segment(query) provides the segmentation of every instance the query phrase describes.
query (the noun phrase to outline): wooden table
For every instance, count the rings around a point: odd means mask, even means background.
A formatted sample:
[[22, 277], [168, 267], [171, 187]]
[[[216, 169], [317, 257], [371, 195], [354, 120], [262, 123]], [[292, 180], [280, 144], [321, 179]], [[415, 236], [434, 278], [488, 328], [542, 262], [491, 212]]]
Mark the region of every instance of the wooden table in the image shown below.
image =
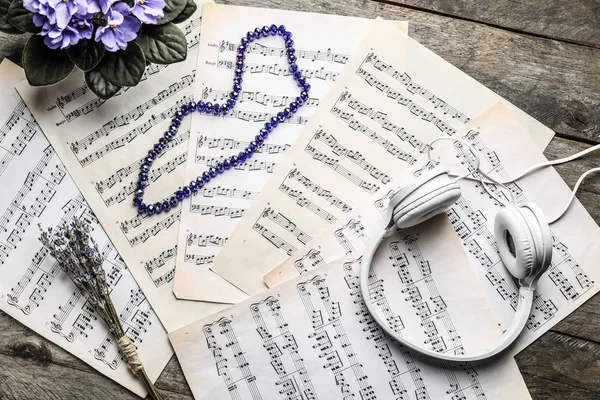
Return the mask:
[[[451, 0], [340, 0], [320, 1], [264, 0], [228, 1], [222, 3], [358, 16], [372, 18], [380, 16], [389, 20], [410, 20], [409, 34], [414, 38], [450, 62], [553, 129], [557, 133], [544, 154], [549, 158], [559, 158], [600, 142], [600, 2], [596, 0], [521, 0]], [[53, 399], [133, 399], [137, 397], [57, 346], [47, 341], [0, 311], [0, 399]], [[600, 398], [600, 295], [597, 295], [516, 357], [517, 361], [533, 399], [590, 400]], [[191, 393], [177, 361], [174, 356], [157, 382], [158, 388], [170, 399], [192, 399]], [[596, 221], [600, 224], [600, 180], [596, 178], [586, 182], [577, 196]], [[598, 154], [556, 169], [571, 187], [583, 170], [600, 165]], [[18, 63], [26, 37], [0, 35], [0, 59], [6, 57]]]

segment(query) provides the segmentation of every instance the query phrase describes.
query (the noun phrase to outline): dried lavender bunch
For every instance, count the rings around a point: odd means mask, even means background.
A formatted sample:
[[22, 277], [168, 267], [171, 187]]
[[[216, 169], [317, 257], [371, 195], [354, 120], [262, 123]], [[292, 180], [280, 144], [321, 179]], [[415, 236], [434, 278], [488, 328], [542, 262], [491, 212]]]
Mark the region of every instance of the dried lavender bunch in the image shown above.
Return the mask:
[[47, 232], [42, 230], [40, 240], [82, 293], [116, 338], [121, 352], [125, 358], [130, 370], [137, 375], [147, 389], [151, 398], [155, 400], [162, 400], [162, 398], [147, 375], [143, 365], [131, 340], [126, 336], [118, 314], [111, 299], [104, 270], [102, 266], [104, 261], [97, 246], [90, 234], [90, 226], [88, 221], [76, 217], [69, 223], [65, 223], [54, 230], [49, 227]]

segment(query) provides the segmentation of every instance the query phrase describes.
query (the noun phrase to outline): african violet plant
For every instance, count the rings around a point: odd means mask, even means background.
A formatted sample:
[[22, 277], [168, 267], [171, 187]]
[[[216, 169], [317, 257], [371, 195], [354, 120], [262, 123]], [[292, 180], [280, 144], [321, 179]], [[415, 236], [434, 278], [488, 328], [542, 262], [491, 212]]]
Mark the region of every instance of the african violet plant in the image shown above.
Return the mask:
[[185, 60], [187, 55], [187, 44], [183, 32], [175, 25], [188, 19], [197, 9], [195, 0], [0, 0], [0, 31], [11, 34], [34, 33], [25, 46], [22, 60], [28, 82], [33, 86], [43, 86], [55, 84], [64, 79], [77, 67], [85, 72], [86, 85], [100, 98], [107, 99], [113, 96], [124, 86], [135, 86], [140, 80], [148, 63], [169, 64]]

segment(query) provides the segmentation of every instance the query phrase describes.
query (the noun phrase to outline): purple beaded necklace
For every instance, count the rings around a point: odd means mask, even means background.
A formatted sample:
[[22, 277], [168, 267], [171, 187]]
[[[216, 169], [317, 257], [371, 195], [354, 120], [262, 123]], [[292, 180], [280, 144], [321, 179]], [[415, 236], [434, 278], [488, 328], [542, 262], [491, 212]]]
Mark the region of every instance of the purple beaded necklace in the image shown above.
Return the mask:
[[[196, 193], [207, 183], [221, 173], [245, 162], [261, 147], [268, 136], [276, 126], [291, 118], [307, 100], [310, 86], [300, 72], [296, 63], [297, 59], [293, 45], [292, 34], [282, 25], [278, 27], [274, 24], [249, 31], [241, 40], [237, 50], [237, 59], [233, 82], [233, 88], [226, 103], [221, 105], [203, 101], [186, 103], [174, 114], [170, 127], [148, 153], [141, 165], [136, 189], [132, 203], [137, 207], [139, 215], [153, 215], [168, 211], [184, 199]], [[249, 44], [255, 40], [269, 35], [273, 36], [278, 35], [284, 39], [290, 72], [302, 90], [299, 96], [282, 111], [268, 121], [246, 148], [238, 154], [218, 162], [187, 185], [175, 191], [171, 197], [155, 204], [146, 204], [143, 200], [145, 188], [149, 185], [148, 175], [152, 164], [175, 136], [180, 126], [184, 116], [195, 111], [216, 116], [225, 115], [233, 108], [241, 91], [242, 76], [244, 72], [244, 65], [245, 53]]]

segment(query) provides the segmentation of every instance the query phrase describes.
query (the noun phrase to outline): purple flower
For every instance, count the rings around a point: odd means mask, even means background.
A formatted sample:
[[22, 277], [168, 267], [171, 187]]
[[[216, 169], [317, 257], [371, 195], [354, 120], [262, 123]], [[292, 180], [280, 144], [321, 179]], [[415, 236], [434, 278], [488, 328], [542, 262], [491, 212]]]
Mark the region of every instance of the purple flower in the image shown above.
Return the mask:
[[135, 39], [140, 28], [141, 24], [138, 19], [131, 15], [131, 10], [127, 4], [123, 2], [119, 2], [109, 9], [105, 16], [107, 22], [106, 26], [100, 27], [96, 30], [95, 41], [102, 41], [107, 51], [115, 52], [121, 49], [127, 48], [127, 43]]
[[50, 22], [58, 27], [58, 28], [63, 29], [68, 25], [75, 13], [83, 15], [87, 14], [88, 5], [85, 0], [41, 0], [42, 4], [46, 2], [48, 6], [53, 12], [47, 15]]
[[165, 0], [135, 0], [134, 6], [132, 10], [132, 14], [136, 16], [142, 23], [149, 24], [156, 24], [158, 20], [164, 16], [163, 8], [165, 7]]
[[91, 13], [96, 13], [102, 11], [102, 13], [106, 14], [111, 6], [118, 0], [89, 0], [88, 3], [88, 11]]

